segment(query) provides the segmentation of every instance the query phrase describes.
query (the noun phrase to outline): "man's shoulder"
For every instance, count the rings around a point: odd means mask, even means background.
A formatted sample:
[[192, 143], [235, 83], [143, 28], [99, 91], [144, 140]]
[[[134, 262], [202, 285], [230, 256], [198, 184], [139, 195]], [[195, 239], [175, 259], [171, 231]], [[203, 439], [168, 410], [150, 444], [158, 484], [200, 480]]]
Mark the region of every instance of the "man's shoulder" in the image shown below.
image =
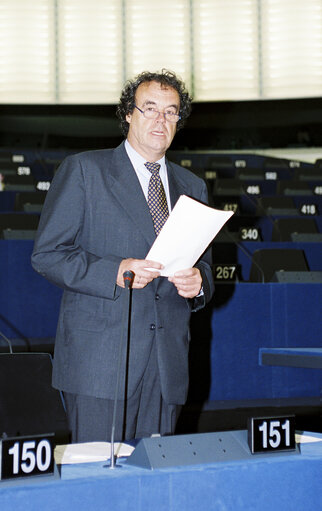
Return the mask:
[[91, 162], [99, 162], [103, 161], [105, 162], [112, 159], [114, 157], [115, 153], [124, 151], [123, 144], [115, 148], [111, 148], [94, 150], [89, 150], [72, 154], [65, 158], [70, 161], [72, 160], [82, 162], [80, 163]]

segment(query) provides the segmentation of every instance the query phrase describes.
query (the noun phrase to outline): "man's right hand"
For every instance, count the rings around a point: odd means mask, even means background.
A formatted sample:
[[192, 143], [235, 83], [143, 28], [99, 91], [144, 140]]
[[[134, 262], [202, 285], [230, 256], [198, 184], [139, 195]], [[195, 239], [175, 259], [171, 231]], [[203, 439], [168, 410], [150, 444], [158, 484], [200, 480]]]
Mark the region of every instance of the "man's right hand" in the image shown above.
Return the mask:
[[[160, 271], [163, 267], [163, 265], [157, 262], [146, 260], [144, 260], [129, 258], [121, 261], [118, 272], [116, 281], [117, 285], [124, 288], [124, 282], [123, 275], [125, 271], [132, 271], [134, 274], [134, 278], [132, 284], [132, 288], [137, 289], [142, 289], [149, 283], [156, 278], [160, 276]], [[148, 271], [147, 268], [152, 268]]]

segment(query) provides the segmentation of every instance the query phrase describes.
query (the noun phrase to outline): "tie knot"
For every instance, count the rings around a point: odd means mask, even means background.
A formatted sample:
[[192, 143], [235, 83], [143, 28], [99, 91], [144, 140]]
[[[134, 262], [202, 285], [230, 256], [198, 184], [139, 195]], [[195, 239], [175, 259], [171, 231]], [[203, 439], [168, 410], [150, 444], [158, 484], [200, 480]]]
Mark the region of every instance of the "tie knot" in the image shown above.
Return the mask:
[[159, 172], [161, 165], [159, 163], [155, 163], [147, 162], [143, 164], [145, 165], [145, 166], [152, 174], [156, 174]]

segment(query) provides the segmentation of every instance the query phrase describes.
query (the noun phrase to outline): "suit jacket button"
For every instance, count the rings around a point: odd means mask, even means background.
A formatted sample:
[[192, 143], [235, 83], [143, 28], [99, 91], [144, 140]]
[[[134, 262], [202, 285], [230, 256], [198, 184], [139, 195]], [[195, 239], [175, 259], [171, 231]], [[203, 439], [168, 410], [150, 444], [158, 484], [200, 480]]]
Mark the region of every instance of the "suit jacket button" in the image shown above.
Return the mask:
[[158, 294], [155, 295], [155, 300], [159, 300], [160, 299], [160, 295]]
[[155, 330], [156, 327], [155, 324], [151, 324], [150, 326], [150, 330]]

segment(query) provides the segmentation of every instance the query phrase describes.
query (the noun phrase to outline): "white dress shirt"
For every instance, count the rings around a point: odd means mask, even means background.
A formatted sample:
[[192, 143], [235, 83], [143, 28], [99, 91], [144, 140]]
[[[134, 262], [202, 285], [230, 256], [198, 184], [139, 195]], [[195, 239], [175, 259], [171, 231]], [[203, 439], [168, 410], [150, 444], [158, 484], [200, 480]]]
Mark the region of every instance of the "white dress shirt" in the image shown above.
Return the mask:
[[[151, 172], [146, 168], [144, 164], [147, 160], [135, 151], [128, 141], [127, 139], [125, 142], [125, 148], [128, 155], [130, 159], [136, 173], [142, 188], [144, 195], [148, 201], [148, 191], [149, 181], [151, 176]], [[165, 160], [165, 155], [161, 159], [156, 162], [160, 164], [160, 169], [159, 173], [167, 199], [169, 214], [171, 210], [171, 206], [169, 190], [167, 170]]]
[[[144, 159], [141, 155], [136, 152], [127, 140], [125, 142], [125, 148], [128, 155], [136, 173], [140, 183], [145, 196], [148, 201], [148, 189], [149, 181], [151, 176], [151, 172], [146, 168], [144, 164], [147, 160]], [[169, 212], [170, 213], [171, 209], [171, 205], [169, 191], [168, 179], [167, 170], [165, 162], [165, 156], [161, 157], [163, 158], [154, 163], [159, 163], [161, 167], [159, 172], [160, 176], [165, 192], [167, 200]], [[205, 295], [202, 287], [197, 297]]]

